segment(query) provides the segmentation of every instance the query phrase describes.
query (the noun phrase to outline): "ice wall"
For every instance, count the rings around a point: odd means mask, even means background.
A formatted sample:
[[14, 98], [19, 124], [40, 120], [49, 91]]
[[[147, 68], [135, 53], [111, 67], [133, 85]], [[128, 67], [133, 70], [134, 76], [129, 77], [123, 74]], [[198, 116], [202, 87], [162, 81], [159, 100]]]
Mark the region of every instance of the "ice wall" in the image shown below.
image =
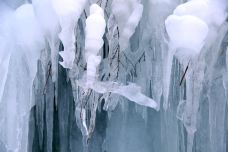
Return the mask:
[[228, 79], [227, 71], [228, 47], [227, 1], [223, 0], [216, 1], [212, 0], [133, 0], [43, 0], [23, 1], [0, 1], [0, 144], [0, 152], [133, 152], [227, 152], [228, 137], [227, 97]]

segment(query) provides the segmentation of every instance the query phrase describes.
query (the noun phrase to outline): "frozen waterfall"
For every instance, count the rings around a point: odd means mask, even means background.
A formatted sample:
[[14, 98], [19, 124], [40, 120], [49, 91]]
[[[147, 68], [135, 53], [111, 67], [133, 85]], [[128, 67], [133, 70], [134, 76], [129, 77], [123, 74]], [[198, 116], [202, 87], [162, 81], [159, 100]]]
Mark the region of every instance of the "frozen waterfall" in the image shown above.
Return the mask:
[[228, 0], [222, 0], [0, 0], [0, 143], [0, 152], [228, 152]]

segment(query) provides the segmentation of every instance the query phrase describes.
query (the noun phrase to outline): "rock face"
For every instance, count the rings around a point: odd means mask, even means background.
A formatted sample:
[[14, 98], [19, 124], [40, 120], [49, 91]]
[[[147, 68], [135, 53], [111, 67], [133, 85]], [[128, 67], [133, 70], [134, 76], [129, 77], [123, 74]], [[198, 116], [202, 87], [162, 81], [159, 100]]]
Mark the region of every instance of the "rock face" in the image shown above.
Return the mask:
[[[228, 146], [228, 23], [225, 19], [227, 15], [227, 2], [222, 0], [215, 1], [209, 0], [192, 0], [188, 2], [181, 0], [122, 0], [83, 0], [83, 5], [79, 5], [76, 0], [58, 0], [58, 4], [53, 0], [16, 1], [0, 2], [0, 71], [0, 134], [0, 152], [228, 152]], [[62, 63], [63, 59], [58, 53], [70, 49], [74, 55], [70, 57], [70, 69], [56, 63]], [[76, 13], [71, 6], [81, 6], [77, 18], [65, 19], [57, 11]], [[62, 24], [67, 33], [64, 38], [69, 43], [62, 43], [59, 35]], [[97, 16], [92, 18], [91, 24], [87, 25], [86, 21], [95, 10]], [[88, 81], [87, 75], [92, 73], [92, 81]], [[99, 63], [95, 65], [95, 60], [94, 56], [99, 58]], [[93, 29], [92, 23], [96, 23], [97, 31]], [[64, 62], [68, 63], [68, 57], [64, 55]], [[34, 20], [25, 23], [27, 17]], [[44, 23], [52, 17], [51, 23]], [[43, 17], [45, 11], [50, 14]], [[86, 49], [89, 40], [90, 48]], [[95, 53], [92, 51], [98, 45]], [[28, 13], [32, 11], [33, 17]], [[98, 37], [99, 41], [92, 39]], [[91, 4], [95, 9], [90, 9]], [[60, 6], [67, 2], [66, 6]], [[29, 8], [26, 12], [23, 8]], [[35, 37], [30, 39], [31, 34]], [[58, 5], [58, 9], [53, 8]], [[25, 3], [31, 3], [20, 6]], [[102, 22], [102, 26], [98, 25]]]

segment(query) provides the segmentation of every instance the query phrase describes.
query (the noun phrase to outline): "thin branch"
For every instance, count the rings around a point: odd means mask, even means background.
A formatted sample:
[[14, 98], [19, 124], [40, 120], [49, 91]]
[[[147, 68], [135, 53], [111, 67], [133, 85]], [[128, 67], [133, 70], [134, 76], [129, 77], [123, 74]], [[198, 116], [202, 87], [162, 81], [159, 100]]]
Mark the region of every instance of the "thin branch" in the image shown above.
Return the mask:
[[183, 75], [179, 84], [181, 87], [182, 84], [188, 69], [190, 61], [189, 61], [187, 66], [185, 70]]
[[85, 10], [84, 9], [84, 14], [87, 19], [87, 15]]
[[145, 60], [145, 51], [138, 60], [138, 63], [140, 63], [142, 58], [144, 58], [144, 62]]

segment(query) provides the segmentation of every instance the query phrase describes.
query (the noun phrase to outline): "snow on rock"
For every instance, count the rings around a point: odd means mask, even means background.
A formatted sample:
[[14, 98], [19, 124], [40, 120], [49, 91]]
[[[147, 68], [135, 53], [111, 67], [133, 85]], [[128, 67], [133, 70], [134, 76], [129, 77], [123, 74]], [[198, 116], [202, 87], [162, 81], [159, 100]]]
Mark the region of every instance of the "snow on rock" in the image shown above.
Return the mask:
[[119, 36], [120, 49], [121, 51], [125, 50], [128, 46], [130, 37], [134, 34], [136, 27], [137, 27], [142, 16], [143, 10], [143, 5], [138, 2], [140, 1], [134, 0], [114, 0], [112, 4], [112, 11], [115, 16], [119, 29], [120, 38]]
[[69, 68], [70, 69], [72, 68], [75, 57], [75, 33], [76, 35], [75, 31], [77, 24], [79, 18], [84, 9], [85, 4], [87, 0], [52, 0], [52, 3], [56, 13], [58, 16], [59, 22], [61, 27], [61, 31], [59, 35], [59, 37], [62, 42], [65, 50], [59, 53], [63, 59], [63, 60], [64, 61], [59, 63], [65, 68]]

